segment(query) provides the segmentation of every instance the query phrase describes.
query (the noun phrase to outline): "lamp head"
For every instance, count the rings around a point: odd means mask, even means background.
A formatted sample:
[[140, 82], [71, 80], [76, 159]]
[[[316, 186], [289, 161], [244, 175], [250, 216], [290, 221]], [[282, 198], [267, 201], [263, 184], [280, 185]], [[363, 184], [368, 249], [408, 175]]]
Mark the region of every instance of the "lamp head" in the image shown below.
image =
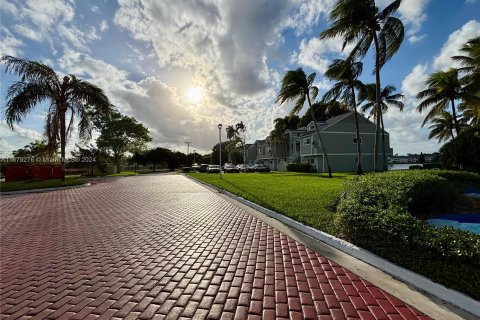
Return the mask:
[[218, 124], [218, 129], [221, 129], [222, 128], [222, 124]]

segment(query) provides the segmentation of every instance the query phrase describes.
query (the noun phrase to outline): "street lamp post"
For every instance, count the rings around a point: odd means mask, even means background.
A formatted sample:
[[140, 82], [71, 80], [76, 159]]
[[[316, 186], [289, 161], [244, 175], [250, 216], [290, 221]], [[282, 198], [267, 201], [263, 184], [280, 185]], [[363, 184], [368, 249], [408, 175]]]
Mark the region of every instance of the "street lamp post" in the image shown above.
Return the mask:
[[195, 164], [196, 163], [195, 158], [196, 150], [193, 150], [193, 163]]
[[219, 156], [220, 172], [220, 178], [222, 178], [222, 167], [221, 162], [222, 164], [221, 157], [221, 132], [222, 124], [218, 124], [219, 134]]

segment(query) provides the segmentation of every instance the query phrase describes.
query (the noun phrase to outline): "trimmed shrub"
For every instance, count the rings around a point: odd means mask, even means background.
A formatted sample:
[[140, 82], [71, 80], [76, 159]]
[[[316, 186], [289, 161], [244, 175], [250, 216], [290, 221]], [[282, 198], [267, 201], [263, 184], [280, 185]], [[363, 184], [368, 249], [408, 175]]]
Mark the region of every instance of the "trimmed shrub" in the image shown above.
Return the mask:
[[312, 171], [312, 167], [311, 164], [307, 163], [288, 163], [287, 166], [287, 171], [292, 172], [299, 172], [308, 173]]
[[477, 274], [480, 267], [480, 235], [451, 228], [436, 228], [415, 217], [423, 212], [444, 212], [453, 205], [465, 186], [480, 186], [480, 176], [456, 172], [426, 170], [416, 171], [417, 170], [380, 173], [360, 176], [346, 183], [343, 195], [338, 206], [341, 232], [344, 237], [353, 243], [371, 251], [395, 263], [425, 275], [435, 281], [470, 295], [476, 299], [480, 299], [480, 279]]

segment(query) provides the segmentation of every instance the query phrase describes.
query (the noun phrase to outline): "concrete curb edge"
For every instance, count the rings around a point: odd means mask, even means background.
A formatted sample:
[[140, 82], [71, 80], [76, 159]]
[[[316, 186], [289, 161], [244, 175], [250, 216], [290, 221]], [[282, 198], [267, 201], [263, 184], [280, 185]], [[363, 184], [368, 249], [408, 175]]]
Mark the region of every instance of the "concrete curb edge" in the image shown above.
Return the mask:
[[434, 296], [474, 315], [480, 318], [480, 302], [462, 293], [434, 282], [428, 278], [424, 276], [394, 264], [385, 259], [380, 257], [369, 251], [356, 246], [348, 242], [311, 227], [305, 225], [288, 217], [254, 203], [227, 191], [186, 175], [190, 179], [210, 187], [225, 195], [258, 211], [304, 233], [339, 250], [375, 267], [396, 278], [411, 285], [417, 289]]

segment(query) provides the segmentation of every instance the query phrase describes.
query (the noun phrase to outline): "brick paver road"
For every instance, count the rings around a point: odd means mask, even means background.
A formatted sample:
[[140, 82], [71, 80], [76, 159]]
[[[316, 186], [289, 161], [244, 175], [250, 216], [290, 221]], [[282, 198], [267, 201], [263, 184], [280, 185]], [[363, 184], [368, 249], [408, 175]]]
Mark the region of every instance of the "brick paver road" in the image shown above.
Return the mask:
[[119, 179], [98, 183], [90, 187], [35, 194], [2, 196], [0, 217], [1, 237], [1, 318], [68, 319], [111, 318], [180, 319], [262, 319], [428, 319], [425, 315], [338, 265], [290, 238], [210, 191], [180, 175], [160, 175]]

